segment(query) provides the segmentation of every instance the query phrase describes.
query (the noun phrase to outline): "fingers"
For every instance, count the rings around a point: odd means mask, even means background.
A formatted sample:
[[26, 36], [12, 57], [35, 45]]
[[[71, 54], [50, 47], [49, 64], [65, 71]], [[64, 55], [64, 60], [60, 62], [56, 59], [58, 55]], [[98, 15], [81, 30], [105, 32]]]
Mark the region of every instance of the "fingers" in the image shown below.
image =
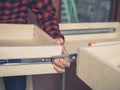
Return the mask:
[[58, 61], [66, 67], [70, 67], [70, 63], [65, 60], [61, 58], [61, 59]]
[[62, 45], [62, 54], [67, 54], [68, 53], [65, 47]]
[[62, 38], [58, 38], [55, 42], [55, 44], [62, 45], [63, 45], [64, 41]]
[[[57, 72], [61, 73], [65, 72], [65, 67], [70, 67], [70, 63], [65, 60], [61, 58], [62, 59], [55, 59], [54, 62], [54, 68]], [[63, 46], [64, 40], [61, 38], [60, 38], [56, 40], [55, 44], [62, 45], [62, 54], [67, 54], [67, 50], [65, 49], [64, 44]]]
[[63, 59], [55, 59], [54, 62], [54, 68], [57, 72], [61, 73], [65, 72], [65, 67], [69, 67], [70, 65], [71, 64]]
[[55, 64], [53, 68], [59, 73], [64, 73], [65, 71], [65, 69], [60, 68], [57, 66]]

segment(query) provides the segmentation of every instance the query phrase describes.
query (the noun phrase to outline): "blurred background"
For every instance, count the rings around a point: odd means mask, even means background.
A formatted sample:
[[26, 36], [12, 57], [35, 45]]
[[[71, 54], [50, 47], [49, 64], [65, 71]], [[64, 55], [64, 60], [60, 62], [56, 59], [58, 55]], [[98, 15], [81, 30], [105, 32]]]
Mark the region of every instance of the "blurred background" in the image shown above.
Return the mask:
[[[52, 0], [54, 4], [54, 5], [56, 8], [56, 12], [57, 18], [60, 23], [69, 23], [86, 22], [103, 22], [116, 21], [120, 21], [120, 0]], [[28, 20], [28, 23], [36, 23], [36, 21], [33, 14], [30, 12]]]
[[108, 21], [110, 20], [111, 6], [111, 0], [62, 0], [61, 7], [62, 7], [61, 10], [61, 22], [97, 22], [104, 21]]
[[120, 8], [119, 3], [120, 5], [120, 0], [61, 0], [61, 22], [65, 23], [68, 22], [73, 22], [71, 23], [78, 22], [101, 22], [114, 21], [118, 21], [120, 20], [119, 18], [120, 12]]

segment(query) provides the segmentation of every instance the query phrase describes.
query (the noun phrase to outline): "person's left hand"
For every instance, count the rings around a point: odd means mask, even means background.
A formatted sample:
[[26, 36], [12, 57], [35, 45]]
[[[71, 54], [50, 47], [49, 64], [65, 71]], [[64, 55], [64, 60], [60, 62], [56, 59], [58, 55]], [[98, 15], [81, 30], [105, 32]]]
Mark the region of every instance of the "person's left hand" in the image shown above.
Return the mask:
[[[61, 58], [57, 59], [55, 59], [54, 62], [54, 68], [57, 72], [61, 73], [65, 72], [65, 67], [70, 67], [70, 62], [68, 62], [65, 60]], [[57, 44], [62, 45], [62, 54], [67, 54], [67, 52], [64, 46], [63, 47], [63, 42], [65, 41], [61, 38], [60, 38], [56, 40], [55, 44]]]

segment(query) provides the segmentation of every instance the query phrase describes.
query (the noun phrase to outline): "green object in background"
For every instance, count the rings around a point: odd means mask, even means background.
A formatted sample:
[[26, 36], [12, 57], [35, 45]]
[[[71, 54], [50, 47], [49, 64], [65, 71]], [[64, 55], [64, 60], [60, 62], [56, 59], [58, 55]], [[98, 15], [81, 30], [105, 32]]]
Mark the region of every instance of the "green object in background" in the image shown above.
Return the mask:
[[66, 19], [68, 23], [69, 22], [73, 22], [72, 18], [73, 20], [74, 18], [74, 22], [79, 22], [78, 15], [77, 16], [77, 11], [75, 3], [75, 0], [62, 0], [62, 13], [63, 11], [62, 15], [63, 13], [62, 18], [63, 23]]

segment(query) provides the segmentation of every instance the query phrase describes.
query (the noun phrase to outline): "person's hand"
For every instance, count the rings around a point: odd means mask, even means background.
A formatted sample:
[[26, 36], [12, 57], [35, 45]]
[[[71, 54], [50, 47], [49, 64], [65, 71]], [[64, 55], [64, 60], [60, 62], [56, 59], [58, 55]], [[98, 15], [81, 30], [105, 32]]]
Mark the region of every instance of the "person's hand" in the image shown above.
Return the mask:
[[[55, 59], [54, 62], [54, 68], [57, 72], [61, 73], [65, 72], [65, 67], [70, 67], [70, 62], [68, 62], [65, 60], [61, 58], [57, 59]], [[67, 52], [64, 46], [63, 47], [64, 40], [61, 38], [60, 38], [56, 40], [55, 44], [63, 45], [62, 46], [62, 54], [67, 54]]]

